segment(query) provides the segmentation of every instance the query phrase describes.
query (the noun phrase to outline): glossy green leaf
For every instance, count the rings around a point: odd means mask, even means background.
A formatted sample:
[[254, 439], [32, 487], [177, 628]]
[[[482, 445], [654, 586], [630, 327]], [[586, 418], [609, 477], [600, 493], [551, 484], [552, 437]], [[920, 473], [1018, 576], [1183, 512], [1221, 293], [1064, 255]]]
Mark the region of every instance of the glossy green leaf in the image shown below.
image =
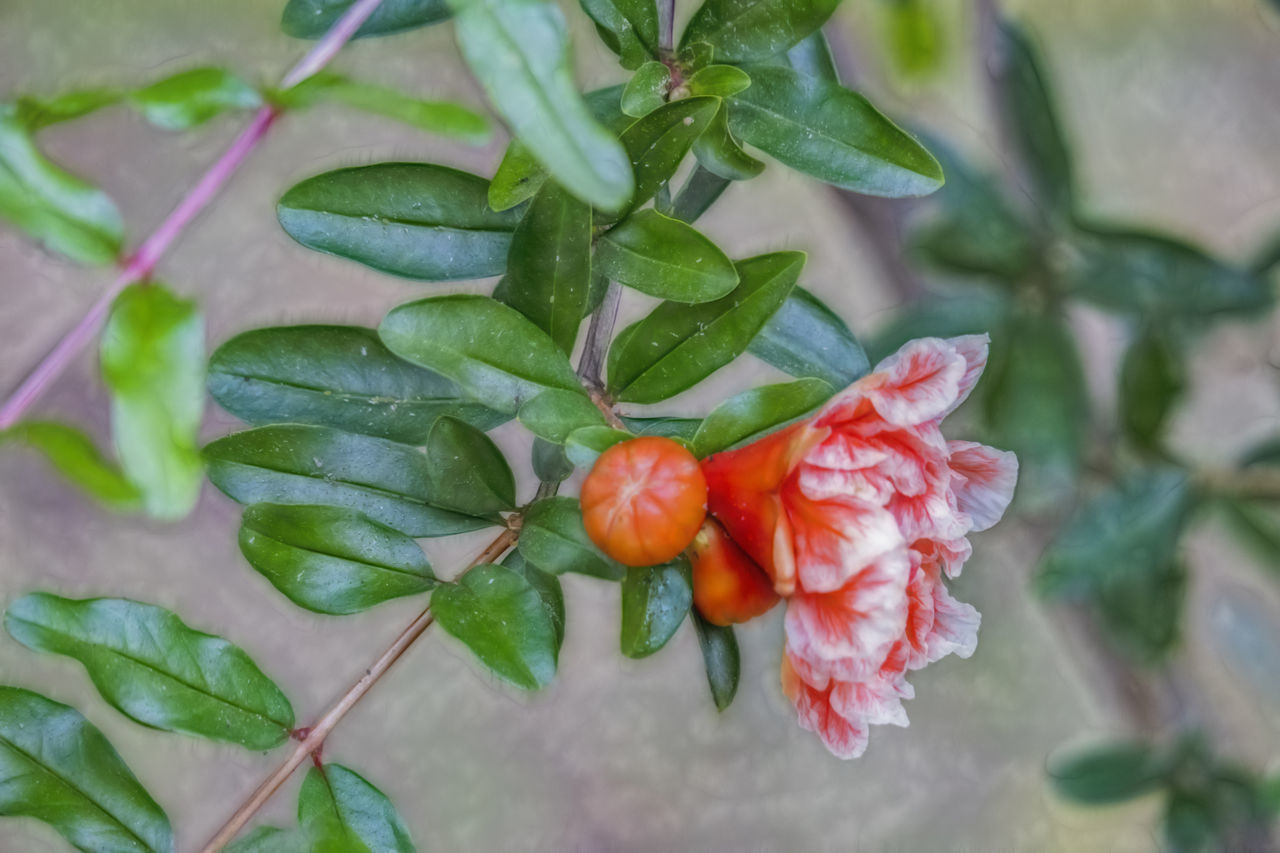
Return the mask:
[[584, 395], [578, 392], [551, 389], [543, 392], [521, 406], [518, 415], [520, 422], [536, 435], [556, 444], [563, 444], [570, 433], [579, 428], [587, 426], [601, 426], [605, 424], [604, 414]]
[[435, 494], [442, 505], [467, 514], [483, 517], [514, 509], [516, 502], [514, 476], [503, 454], [485, 433], [455, 418], [443, 416], [436, 420], [426, 443], [426, 453]]
[[691, 444], [694, 436], [702, 424], [701, 419], [695, 418], [663, 417], [645, 418], [622, 417], [622, 421], [630, 431], [636, 435], [653, 435], [675, 439]]
[[1161, 785], [1168, 766], [1162, 755], [1153, 747], [1141, 741], [1121, 741], [1062, 752], [1050, 757], [1047, 773], [1056, 791], [1061, 795], [1076, 802], [1092, 805], [1110, 804], [1129, 800], [1154, 790]]
[[112, 461], [105, 458], [89, 437], [78, 429], [54, 422], [21, 422], [6, 430], [0, 430], [0, 444], [9, 441], [25, 445], [40, 452], [56, 470], [95, 499], [114, 509], [125, 510], [132, 509], [139, 504], [141, 496], [138, 490], [123, 474]]
[[402, 358], [435, 371], [457, 382], [470, 396], [496, 410], [515, 415], [523, 403], [549, 388], [584, 392], [567, 356], [548, 335], [517, 311], [493, 299], [474, 295], [451, 295], [412, 302], [393, 309], [379, 326], [379, 335], [390, 350]]
[[437, 583], [425, 555], [414, 540], [351, 509], [322, 506], [256, 504], [246, 508], [239, 533], [240, 548], [249, 564], [290, 600], [304, 608], [325, 614], [348, 614], [362, 611], [387, 600], [428, 591]]
[[740, 68], [730, 65], [710, 65], [701, 68], [690, 76], [686, 84], [691, 95], [725, 97], [739, 93], [750, 86], [751, 80], [748, 74]]
[[581, 510], [577, 500], [569, 497], [549, 497], [534, 503], [525, 514], [518, 546], [520, 555], [533, 566], [554, 575], [573, 572], [609, 580], [620, 580], [625, 572], [625, 567], [608, 557], [591, 542], [584, 529]]
[[547, 182], [534, 198], [514, 234], [508, 256], [508, 271], [493, 294], [495, 298], [516, 309], [549, 335], [567, 354], [573, 351], [581, 321], [586, 313], [591, 285], [592, 261], [592, 217], [590, 208], [552, 182]]
[[[674, 199], [670, 211], [672, 217], [692, 224], [715, 203], [729, 186], [732, 181], [713, 172], [699, 163]], [[699, 140], [706, 137], [705, 133]]]
[[653, 296], [681, 303], [698, 303], [719, 299], [733, 290], [738, 284], [738, 273], [732, 262], [713, 242], [684, 222], [662, 215], [655, 210], [648, 209], [635, 212], [602, 236], [596, 247], [595, 261], [601, 272], [611, 280]]
[[465, 398], [455, 382], [398, 358], [385, 348], [374, 330], [347, 326], [301, 326], [254, 329], [232, 338], [215, 351], [209, 362], [208, 391], [224, 409], [251, 424], [292, 423], [323, 425], [411, 444], [423, 444], [437, 417], [448, 414], [486, 431], [506, 421], [508, 417]]
[[299, 792], [298, 823], [318, 853], [416, 853], [407, 828], [387, 796], [354, 771], [340, 765], [330, 763], [309, 769]]
[[621, 594], [622, 605], [620, 643], [623, 654], [631, 658], [647, 657], [662, 648], [670, 639], [688, 614], [692, 605], [692, 591], [689, 574], [690, 570], [687, 559], [682, 557], [658, 566], [628, 568], [622, 583]]
[[790, 68], [804, 75], [839, 84], [839, 77], [829, 45], [822, 31], [818, 30], [795, 44], [784, 53], [773, 58], [774, 63]]
[[113, 440], [125, 475], [139, 489], [146, 513], [159, 519], [184, 518], [196, 504], [203, 478], [197, 440], [205, 403], [204, 321], [194, 302], [178, 298], [158, 284], [130, 286], [116, 299], [102, 335], [100, 358], [104, 378], [112, 396], [111, 413]]
[[588, 470], [594, 465], [599, 455], [613, 445], [632, 437], [629, 433], [607, 426], [590, 426], [580, 428], [570, 433], [565, 442], [565, 454], [573, 464], [581, 469]]
[[694, 143], [693, 151], [701, 167], [721, 178], [728, 180], [748, 180], [760, 174], [765, 168], [765, 164], [746, 153], [730, 131], [728, 120], [729, 109], [727, 104], [722, 104], [707, 129]]
[[242, 650], [223, 639], [188, 628], [175, 614], [162, 608], [125, 599], [72, 600], [36, 592], [16, 600], [5, 612], [5, 628], [16, 640], [31, 649], [69, 656], [81, 662], [102, 696], [123, 713], [146, 726], [240, 744], [250, 749], [267, 749], [285, 742], [293, 729], [294, 715], [288, 699]]
[[900, 77], [912, 80], [926, 77], [939, 70], [944, 58], [946, 34], [944, 30], [945, 22], [941, 6], [932, 0], [890, 0], [882, 5], [885, 18], [885, 39], [895, 71]]
[[378, 270], [418, 280], [439, 281], [479, 278], [500, 274], [505, 270], [507, 253], [520, 214], [513, 211], [495, 212], [487, 203], [488, 183], [481, 177], [433, 164], [386, 163], [335, 170], [304, 180], [283, 194], [276, 212], [283, 229], [299, 243], [313, 249], [351, 259]]
[[695, 454], [701, 458], [721, 451], [772, 431], [806, 414], [828, 399], [835, 392], [831, 385], [820, 379], [808, 378], [789, 383], [762, 386], [737, 394], [717, 406], [702, 423], [692, 441]]
[[457, 15], [456, 35], [465, 60], [513, 131], [564, 188], [587, 203], [606, 210], [619, 210], [630, 200], [634, 186], [625, 155], [616, 138], [596, 121], [578, 91], [573, 78], [565, 20], [556, 6], [535, 0], [448, 0]]
[[150, 123], [167, 130], [186, 130], [201, 124], [222, 112], [257, 108], [263, 104], [262, 96], [255, 88], [236, 75], [223, 68], [207, 67], [184, 71], [131, 93], [128, 100]]
[[75, 848], [96, 853], [171, 853], [174, 848], [172, 832], [167, 816], [141, 785], [102, 733], [72, 708], [23, 689], [6, 686], [0, 687], [0, 815], [33, 817], [52, 826]]
[[1153, 324], [1146, 327], [1130, 345], [1121, 364], [1118, 395], [1121, 423], [1129, 439], [1141, 449], [1154, 450], [1159, 448], [1166, 421], [1187, 387], [1187, 377], [1180, 347], [1170, 338], [1169, 333]]
[[572, 475], [576, 469], [572, 462], [568, 459], [563, 446], [539, 437], [535, 437], [531, 451], [531, 465], [536, 476], [542, 483], [560, 483]]
[[490, 127], [487, 118], [464, 106], [453, 102], [421, 99], [392, 88], [351, 79], [332, 72], [322, 71], [277, 96], [280, 102], [291, 108], [306, 107], [321, 103], [336, 103], [396, 120], [428, 132], [456, 137], [474, 144], [483, 144], [490, 138]]
[[[383, 0], [355, 33], [355, 38], [393, 34], [442, 21], [449, 17], [450, 13], [446, 0]], [[296, 38], [317, 39], [323, 36], [356, 0], [288, 0], [282, 18], [282, 29], [286, 34]]]
[[481, 565], [465, 573], [456, 584], [442, 586], [433, 594], [432, 607], [436, 620], [444, 630], [465, 644], [487, 668], [499, 677], [523, 689], [535, 690], [548, 685], [556, 673], [559, 629], [545, 605], [538, 589], [521, 573], [503, 565]]
[[719, 100], [712, 98], [688, 98], [667, 104], [651, 112], [627, 128], [620, 137], [634, 169], [635, 187], [631, 207], [638, 207], [654, 197], [659, 187], [672, 176], [699, 136], [707, 129], [719, 106]]
[[671, 71], [663, 62], [647, 61], [639, 67], [624, 88], [621, 98], [621, 109], [626, 115], [639, 118], [664, 105], [671, 83]]
[[1003, 57], [997, 72], [999, 90], [1011, 119], [1010, 128], [1038, 192], [1048, 203], [1062, 211], [1068, 211], [1073, 202], [1073, 170], [1070, 151], [1053, 100], [1051, 87], [1037, 49], [1025, 33], [1012, 22], [1000, 21], [1000, 31], [1003, 38]]
[[842, 389], [869, 371], [868, 357], [843, 320], [815, 296], [803, 288], [797, 287], [749, 345], [748, 352], [791, 376], [819, 378], [837, 390]]
[[270, 425], [230, 435], [208, 444], [204, 451], [210, 481], [233, 499], [243, 504], [325, 505], [352, 509], [412, 537], [445, 536], [481, 528], [496, 522], [491, 518], [480, 519], [445, 509], [432, 484], [430, 467], [424, 454], [410, 447], [376, 438], [318, 426], [296, 425]]
[[839, 4], [839, 0], [705, 0], [684, 30], [680, 46], [702, 41], [712, 47], [717, 61], [736, 63], [764, 59], [784, 51], [819, 30]]
[[777, 252], [737, 262], [740, 284], [732, 293], [716, 301], [693, 306], [664, 302], [647, 317], [624, 330], [614, 342], [608, 357], [608, 386], [618, 400], [643, 403], [659, 402], [696, 384], [743, 353], [751, 341], [784, 302], [797, 281], [806, 256], [798, 252]]
[[706, 621], [695, 609], [691, 614], [696, 629], [710, 691], [717, 710], [722, 711], [727, 709], [735, 697], [740, 677], [740, 653], [733, 626], [717, 626]]
[[560, 580], [553, 574], [544, 571], [530, 564], [519, 551], [511, 551], [502, 561], [502, 565], [527, 580], [538, 593], [545, 611], [552, 623], [556, 633], [556, 646], [558, 650], [563, 643], [566, 616], [563, 592]]
[[24, 96], [17, 98], [15, 105], [17, 118], [22, 125], [32, 131], [57, 123], [82, 117], [102, 108], [118, 103], [126, 97], [127, 91], [116, 89], [88, 89], [66, 92], [47, 98]]
[[123, 240], [124, 226], [119, 213], [111, 199], [102, 191], [65, 171], [44, 157], [12, 107], [0, 105], [0, 219], [9, 222], [51, 250], [81, 263], [106, 265], [116, 262]]
[[937, 161], [913, 138], [890, 121], [860, 95], [831, 82], [777, 66], [755, 66], [748, 69], [753, 85], [730, 98], [729, 127], [735, 135], [790, 167], [838, 187], [869, 195], [892, 197], [910, 197], [930, 194], [943, 185], [943, 173]]
[[657, 8], [653, 0], [580, 0], [581, 7], [593, 21], [602, 40], [611, 51], [618, 55], [621, 63], [625, 68], [634, 69], [658, 55], [658, 23]]

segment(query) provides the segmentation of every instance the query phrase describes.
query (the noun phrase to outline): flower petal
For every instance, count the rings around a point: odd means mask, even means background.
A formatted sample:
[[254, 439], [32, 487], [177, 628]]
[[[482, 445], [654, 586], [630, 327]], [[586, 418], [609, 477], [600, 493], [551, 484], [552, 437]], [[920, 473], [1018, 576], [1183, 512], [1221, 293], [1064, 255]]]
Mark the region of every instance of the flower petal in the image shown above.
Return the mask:
[[953, 411], [963, 403], [976, 385], [984, 370], [988, 361], [990, 338], [986, 333], [948, 338], [944, 341], [951, 346], [965, 359], [966, 369], [960, 381], [957, 398], [946, 411], [943, 416]]
[[846, 720], [861, 720], [870, 725], [891, 725], [906, 727], [910, 724], [901, 700], [914, 698], [914, 689], [901, 676], [887, 677], [878, 675], [866, 681], [834, 682], [830, 692], [829, 702], [836, 713]]
[[982, 531], [991, 527], [1000, 520], [1011, 501], [1017, 481], [1018, 461], [1015, 454], [972, 442], [952, 441], [947, 443], [950, 453], [949, 465], [954, 475], [951, 485], [960, 510], [972, 519], [972, 531]]
[[804, 729], [816, 733], [830, 752], [841, 759], [851, 759], [859, 757], [865, 752], [868, 741], [868, 726], [862, 719], [852, 721], [840, 716], [831, 705], [830, 690], [816, 690], [795, 676], [784, 656], [782, 668], [782, 679], [784, 691], [792, 701], [797, 711], [799, 725]]
[[[783, 490], [782, 502], [790, 529], [796, 576], [799, 588], [812, 593], [832, 592], [844, 586], [849, 579], [880, 557], [906, 544], [893, 516], [883, 508], [849, 497], [834, 497], [823, 500], [810, 500], [794, 482]], [[734, 529], [727, 525], [732, 536]]]
[[933, 662], [949, 654], [954, 654], [962, 658], [969, 658], [976, 649], [981, 618], [979, 612], [972, 606], [954, 599], [941, 581], [934, 584], [934, 621], [927, 640], [928, 650], [928, 661]]
[[863, 392], [866, 398], [887, 423], [901, 427], [918, 425], [942, 417], [956, 405], [961, 396], [961, 383], [968, 369], [968, 361], [952, 344], [937, 338], [923, 338], [908, 342], [894, 354], [883, 360], [868, 378], [880, 377], [878, 384], [869, 382]]

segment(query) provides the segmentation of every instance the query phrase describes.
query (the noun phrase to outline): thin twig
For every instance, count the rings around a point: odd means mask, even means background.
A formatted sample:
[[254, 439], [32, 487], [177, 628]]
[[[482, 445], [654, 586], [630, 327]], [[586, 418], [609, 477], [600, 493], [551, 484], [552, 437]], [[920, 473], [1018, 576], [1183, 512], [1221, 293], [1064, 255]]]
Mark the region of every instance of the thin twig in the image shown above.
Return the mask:
[[[148, 279], [156, 265], [189, 223], [212, 201], [262, 140], [278, 116], [278, 109], [268, 106], [260, 109], [246, 127], [148, 238], [123, 261], [119, 274], [93, 304], [77, 324], [69, 330], [0, 407], [0, 430], [12, 426], [91, 341], [105, 321], [115, 299], [129, 285]], [[379, 5], [382, 0], [358, 0], [282, 79], [282, 88], [291, 87], [313, 75], [326, 66]]]
[[676, 0], [656, 0], [659, 18], [659, 51], [665, 55], [671, 55], [674, 50], [674, 23]]

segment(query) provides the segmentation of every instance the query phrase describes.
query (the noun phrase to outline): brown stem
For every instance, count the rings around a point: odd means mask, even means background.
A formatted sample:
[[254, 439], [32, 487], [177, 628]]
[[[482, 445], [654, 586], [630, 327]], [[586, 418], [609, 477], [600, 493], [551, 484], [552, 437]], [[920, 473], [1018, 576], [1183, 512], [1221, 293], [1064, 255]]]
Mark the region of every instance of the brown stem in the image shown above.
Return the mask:
[[[250, 796], [207, 843], [201, 853], [217, 853], [237, 835], [301, 764], [310, 756], [318, 753], [327, 737], [344, 717], [432, 623], [433, 617], [429, 607], [421, 612], [348, 690], [308, 729], [299, 730], [301, 740], [288, 757]], [[517, 535], [513, 529], [506, 529], [497, 537], [469, 564], [467, 568], [494, 561], [515, 543]]]
[[1197, 480], [1203, 489], [1213, 495], [1250, 500], [1280, 500], [1280, 468], [1264, 466], [1225, 470], [1208, 469], [1197, 473]]

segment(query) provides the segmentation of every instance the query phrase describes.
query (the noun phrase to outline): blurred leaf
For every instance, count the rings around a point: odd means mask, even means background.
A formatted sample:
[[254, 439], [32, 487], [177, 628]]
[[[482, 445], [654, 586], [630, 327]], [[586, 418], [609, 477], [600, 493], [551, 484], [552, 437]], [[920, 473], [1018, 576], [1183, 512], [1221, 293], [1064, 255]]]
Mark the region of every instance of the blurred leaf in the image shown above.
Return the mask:
[[745, 152], [730, 131], [728, 120], [729, 109], [727, 104], [722, 103], [708, 128], [694, 143], [693, 151], [701, 166], [720, 178], [728, 180], [748, 180], [760, 174], [766, 166]]
[[777, 66], [756, 66], [748, 69], [753, 85], [730, 98], [729, 125], [734, 134], [792, 168], [836, 186], [864, 194], [889, 197], [925, 196], [942, 186], [944, 178], [939, 164], [919, 143], [876, 110], [864, 97], [830, 82]]
[[1211, 804], [1205, 798], [1184, 792], [1174, 791], [1166, 801], [1163, 820], [1164, 837], [1170, 853], [1199, 853], [1203, 851], [1226, 848], [1213, 844], [1221, 832]]
[[1133, 661], [1146, 666], [1154, 665], [1169, 654], [1181, 637], [1181, 624], [1187, 585], [1187, 570], [1180, 562], [1173, 561], [1160, 565], [1134, 565], [1132, 571], [1114, 574], [1102, 580], [1101, 585], [1093, 595], [1102, 627], [1111, 643]]
[[386, 795], [358, 774], [340, 765], [330, 763], [309, 770], [300, 789], [298, 807], [299, 824], [307, 835], [317, 853], [364, 853], [413, 853], [416, 849], [411, 841], [408, 829]]
[[552, 623], [556, 633], [556, 649], [560, 648], [563, 642], [566, 616], [563, 592], [560, 580], [554, 575], [539, 569], [528, 562], [519, 551], [511, 551], [502, 561], [502, 565], [527, 580], [539, 594], [545, 610]]
[[689, 576], [690, 571], [687, 558], [680, 557], [673, 561], [657, 566], [627, 568], [621, 589], [622, 608], [620, 642], [622, 653], [631, 658], [647, 657], [662, 648], [674, 634], [689, 612], [692, 604], [692, 591]]
[[737, 286], [738, 274], [732, 262], [713, 242], [684, 222], [662, 215], [655, 210], [645, 209], [634, 213], [603, 235], [597, 244], [595, 261], [602, 274], [616, 282], [656, 297], [683, 303], [700, 303], [722, 298]]
[[433, 164], [384, 163], [332, 171], [305, 180], [288, 190], [278, 203], [277, 216], [284, 230], [299, 243], [313, 249], [347, 258], [384, 272], [425, 281], [441, 281], [480, 278], [503, 273], [512, 233], [521, 216], [516, 211], [495, 212], [487, 204], [488, 182], [474, 175]]
[[112, 431], [116, 450], [126, 477], [139, 489], [146, 512], [156, 518], [171, 520], [185, 517], [195, 505], [203, 478], [197, 442], [204, 409], [205, 359], [203, 319], [194, 302], [178, 298], [158, 284], [129, 286], [115, 301], [102, 335], [100, 355], [103, 375], [112, 396], [111, 409]]
[[287, 830], [271, 826], [260, 826], [253, 829], [224, 848], [225, 853], [313, 853], [310, 839], [298, 828]]
[[748, 74], [740, 68], [730, 65], [709, 65], [699, 69], [690, 76], [686, 84], [691, 95], [723, 97], [739, 93], [751, 85], [751, 80]]
[[246, 508], [239, 534], [240, 549], [250, 565], [297, 605], [322, 614], [347, 614], [359, 612], [386, 601], [431, 590], [436, 582], [427, 559], [414, 540], [351, 509], [335, 507], [256, 504]]
[[552, 389], [543, 392], [521, 406], [518, 415], [520, 422], [537, 436], [557, 444], [563, 444], [571, 432], [583, 426], [600, 426], [605, 424], [604, 414], [584, 395], [577, 392]]
[[256, 750], [268, 749], [287, 741], [293, 728], [294, 714], [288, 699], [242, 650], [223, 639], [191, 629], [169, 610], [131, 600], [104, 598], [77, 601], [35, 592], [13, 602], [5, 613], [5, 630], [30, 649], [69, 656], [83, 664], [96, 688], [110, 704], [135, 721], [154, 728], [234, 743]]
[[206, 67], [184, 71], [133, 92], [127, 99], [150, 123], [167, 130], [186, 130], [199, 125], [225, 111], [240, 109], [254, 109], [263, 105], [263, 98], [255, 88], [236, 75], [223, 68]]
[[[1010, 321], [1010, 304], [1005, 294], [985, 288], [965, 288], [956, 296], [931, 295], [908, 304], [887, 323], [881, 326], [865, 347], [872, 362], [876, 363], [895, 352], [908, 341], [922, 337], [951, 337], [960, 335], [989, 333], [993, 335], [993, 348], [1003, 348], [1004, 328]], [[993, 382], [994, 369], [989, 368], [986, 381], [979, 383], [978, 392], [983, 392], [986, 385]]]
[[443, 500], [436, 494], [427, 458], [417, 450], [401, 444], [324, 427], [286, 424], [266, 426], [229, 435], [210, 443], [204, 450], [210, 481], [230, 497], [242, 504], [324, 505], [352, 509], [412, 537], [447, 536], [495, 524], [494, 518], [475, 518], [443, 508]]
[[693, 439], [694, 453], [700, 458], [708, 456], [772, 431], [798, 418], [817, 407], [831, 396], [835, 390], [822, 379], [809, 378], [787, 383], [763, 386], [740, 393], [719, 404], [705, 419]]
[[[450, 12], [446, 0], [382, 0], [355, 34], [356, 38], [391, 34], [439, 22], [449, 17]], [[288, 0], [282, 18], [282, 29], [288, 35], [296, 38], [319, 39], [328, 31], [356, 0]]]
[[[626, 115], [639, 118], [664, 105], [671, 83], [671, 71], [665, 64], [655, 61], [647, 61], [638, 68], [624, 89], [621, 98], [621, 109]], [[654, 4], [647, 4], [652, 8]]]
[[0, 815], [33, 817], [50, 825], [79, 850], [107, 853], [172, 853], [174, 846], [171, 827], [164, 812], [144, 789], [105, 737], [74, 709], [23, 689], [0, 686]]
[[834, 83], [839, 83], [839, 76], [826, 38], [822, 31], [818, 30], [795, 44], [784, 53], [773, 57], [773, 63], [793, 69], [801, 74]]
[[513, 510], [516, 504], [514, 476], [502, 452], [483, 432], [455, 418], [443, 416], [436, 420], [426, 443], [426, 454], [434, 491], [440, 503], [448, 508], [479, 517], [488, 517], [503, 511]]
[[456, 35], [465, 60], [513, 131], [565, 189], [594, 206], [614, 212], [628, 203], [634, 188], [625, 155], [617, 140], [593, 118], [574, 83], [565, 22], [558, 8], [551, 3], [522, 0], [448, 0], [457, 15]]
[[321, 71], [288, 90], [278, 93], [278, 99], [289, 108], [307, 107], [326, 102], [337, 103], [367, 112], [391, 118], [426, 131], [460, 138], [473, 144], [483, 144], [490, 138], [490, 126], [486, 118], [465, 106], [451, 102], [420, 99], [395, 89], [351, 79], [332, 72]]
[[1222, 510], [1228, 522], [1238, 537], [1263, 563], [1271, 572], [1280, 573], [1280, 519], [1259, 504], [1241, 500], [1221, 499], [1215, 502]]
[[80, 263], [106, 265], [116, 262], [123, 240], [124, 228], [118, 209], [104, 192], [61, 169], [42, 155], [12, 107], [0, 104], [0, 219], [7, 221], [50, 249]]
[[1149, 323], [1127, 350], [1121, 365], [1119, 380], [1119, 407], [1122, 425], [1128, 437], [1137, 447], [1147, 450], [1157, 450], [1161, 446], [1165, 423], [1187, 387], [1187, 377], [1181, 349], [1165, 330]]
[[224, 409], [253, 425], [277, 422], [323, 425], [411, 444], [423, 444], [436, 418], [447, 413], [486, 431], [504, 422], [508, 417], [467, 399], [455, 382], [398, 358], [385, 348], [374, 330], [357, 327], [316, 325], [267, 328], [242, 333], [218, 347], [209, 361], [208, 391]]
[[568, 458], [574, 465], [588, 471], [595, 463], [599, 455], [613, 445], [632, 437], [629, 433], [607, 426], [590, 426], [579, 428], [570, 433], [565, 442], [565, 451]]
[[23, 444], [40, 452], [66, 478], [81, 488], [93, 498], [114, 509], [127, 510], [137, 507], [141, 494], [124, 476], [111, 460], [106, 459], [87, 435], [75, 428], [54, 422], [20, 422], [5, 430], [0, 430], [0, 444], [11, 441]]
[[695, 609], [691, 614], [697, 633], [712, 697], [718, 711], [725, 711], [735, 698], [740, 676], [740, 654], [733, 626], [717, 626], [706, 621]]
[[1168, 770], [1167, 762], [1156, 749], [1141, 741], [1118, 741], [1081, 749], [1050, 756], [1047, 771], [1050, 779], [1059, 794], [1073, 801], [1093, 805], [1121, 802], [1143, 795], [1160, 787]]
[[548, 685], [554, 676], [557, 664], [559, 628], [543, 602], [540, 591], [522, 574], [504, 565], [480, 565], [466, 572], [456, 584], [443, 585], [432, 596], [432, 609], [439, 624], [450, 634], [467, 645], [486, 667], [499, 677], [525, 690], [535, 690]]
[[1262, 246], [1253, 256], [1246, 269], [1259, 276], [1267, 276], [1274, 272], [1280, 262], [1280, 233], [1276, 233], [1266, 242]]
[[737, 63], [767, 58], [786, 50], [805, 38], [818, 31], [838, 6], [840, 0], [705, 0], [686, 27], [680, 42], [682, 48], [693, 43], [702, 42], [712, 46], [717, 61]]
[[620, 137], [634, 169], [635, 189], [631, 204], [632, 208], [639, 207], [654, 196], [660, 186], [671, 178], [697, 138], [706, 130], [720, 104], [714, 98], [687, 98], [666, 104], [638, 120], [624, 131]]
[[1003, 37], [1001, 63], [998, 73], [1000, 93], [1010, 118], [1010, 129], [1037, 191], [1050, 206], [1062, 212], [1070, 211], [1073, 201], [1073, 169], [1070, 151], [1055, 107], [1052, 90], [1038, 50], [1022, 29], [1008, 20], [1000, 21], [1000, 32]]
[[821, 378], [835, 389], [842, 389], [869, 371], [867, 356], [844, 322], [819, 299], [803, 288], [797, 287], [749, 345], [748, 352], [791, 376]]
[[614, 341], [608, 356], [608, 387], [618, 400], [640, 403], [658, 402], [690, 388], [741, 354], [793, 290], [804, 262], [803, 252], [777, 252], [737, 262], [740, 285], [721, 300], [691, 306], [666, 301], [645, 318], [624, 330]]
[[927, 76], [938, 70], [942, 62], [944, 45], [943, 23], [938, 13], [941, 5], [934, 0], [887, 0], [882, 4], [885, 8], [887, 29], [886, 36], [890, 56], [897, 72], [904, 77], [915, 78]]
[[554, 575], [572, 572], [613, 581], [620, 580], [625, 572], [625, 567], [608, 557], [591, 542], [584, 529], [581, 510], [577, 500], [569, 497], [549, 497], [534, 503], [525, 513], [519, 541], [519, 554], [533, 566]]
[[31, 132], [53, 124], [79, 118], [105, 107], [118, 103], [126, 97], [127, 91], [115, 89], [90, 89], [62, 93], [49, 98], [40, 98], [28, 96], [19, 97], [15, 103], [17, 120]]
[[563, 446], [539, 437], [535, 437], [531, 452], [531, 464], [535, 474], [542, 483], [559, 483], [571, 476], [575, 470], [573, 463], [568, 459]]
[[586, 312], [592, 274], [592, 219], [590, 207], [548, 181], [537, 194], [514, 233], [508, 256], [508, 271], [494, 292], [495, 298], [518, 310], [549, 335], [562, 350], [571, 354], [577, 338], [580, 323]]
[[[714, 204], [728, 187], [732, 181], [716, 174], [699, 164], [694, 170], [674, 200], [670, 212], [671, 217], [690, 223], [694, 222]], [[713, 128], [707, 132], [714, 132]]]
[[396, 307], [384, 318], [378, 333], [392, 353], [453, 379], [474, 398], [499, 411], [515, 414], [523, 403], [550, 387], [584, 393], [566, 354], [545, 333], [516, 310], [485, 296], [458, 294], [421, 300]]
[[595, 23], [599, 36], [609, 49], [618, 55], [623, 68], [636, 69], [648, 60], [658, 55], [658, 21], [656, 4], [650, 0], [579, 0], [581, 7]]
[[702, 423], [701, 419], [695, 418], [664, 417], [644, 418], [622, 417], [622, 421], [630, 431], [636, 435], [652, 435], [677, 439], [691, 444]]

